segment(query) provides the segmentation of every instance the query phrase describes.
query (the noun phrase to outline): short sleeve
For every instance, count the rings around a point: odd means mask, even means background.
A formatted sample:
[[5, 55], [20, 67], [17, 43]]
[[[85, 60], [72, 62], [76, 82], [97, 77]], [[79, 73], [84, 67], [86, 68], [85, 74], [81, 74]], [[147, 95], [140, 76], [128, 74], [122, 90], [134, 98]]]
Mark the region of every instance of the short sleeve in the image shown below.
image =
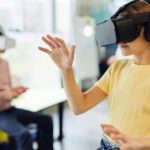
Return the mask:
[[107, 70], [101, 78], [97, 81], [95, 85], [105, 92], [108, 96], [109, 95], [110, 89], [112, 82], [112, 76], [114, 65], [113, 63]]

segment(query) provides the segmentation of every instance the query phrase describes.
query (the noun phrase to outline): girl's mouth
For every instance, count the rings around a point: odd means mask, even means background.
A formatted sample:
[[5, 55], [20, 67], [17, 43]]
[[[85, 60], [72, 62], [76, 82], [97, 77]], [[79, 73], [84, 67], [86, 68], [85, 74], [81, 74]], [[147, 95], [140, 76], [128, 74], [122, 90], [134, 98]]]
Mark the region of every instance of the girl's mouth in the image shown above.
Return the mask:
[[129, 46], [125, 44], [120, 44], [120, 47], [123, 48], [128, 48]]

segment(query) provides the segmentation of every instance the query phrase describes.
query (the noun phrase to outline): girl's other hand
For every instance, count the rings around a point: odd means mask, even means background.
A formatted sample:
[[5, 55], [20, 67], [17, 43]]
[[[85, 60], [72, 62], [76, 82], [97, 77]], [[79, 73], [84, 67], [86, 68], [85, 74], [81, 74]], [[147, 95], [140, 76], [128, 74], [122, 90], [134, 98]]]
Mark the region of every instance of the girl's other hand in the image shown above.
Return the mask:
[[140, 137], [139, 138], [131, 137], [127, 136], [122, 133], [117, 129], [115, 128], [111, 125], [106, 124], [102, 124], [101, 126], [104, 133], [110, 137], [114, 142], [120, 145], [121, 149], [122, 150], [148, 150], [149, 148], [148, 149], [143, 147], [147, 146], [145, 145], [146, 141], [146, 140]]

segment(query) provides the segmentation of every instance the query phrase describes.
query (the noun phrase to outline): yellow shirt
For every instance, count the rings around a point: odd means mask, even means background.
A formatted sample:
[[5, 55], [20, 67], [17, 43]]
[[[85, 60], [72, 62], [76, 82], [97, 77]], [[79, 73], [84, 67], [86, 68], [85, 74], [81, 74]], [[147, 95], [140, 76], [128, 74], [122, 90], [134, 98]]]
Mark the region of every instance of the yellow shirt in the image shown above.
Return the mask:
[[103, 76], [96, 84], [96, 85], [106, 93], [108, 94], [109, 108], [109, 112], [111, 124], [121, 131], [122, 132], [127, 135], [135, 137], [150, 137], [150, 65], [136, 65], [131, 61], [133, 60], [120, 60], [113, 63]]

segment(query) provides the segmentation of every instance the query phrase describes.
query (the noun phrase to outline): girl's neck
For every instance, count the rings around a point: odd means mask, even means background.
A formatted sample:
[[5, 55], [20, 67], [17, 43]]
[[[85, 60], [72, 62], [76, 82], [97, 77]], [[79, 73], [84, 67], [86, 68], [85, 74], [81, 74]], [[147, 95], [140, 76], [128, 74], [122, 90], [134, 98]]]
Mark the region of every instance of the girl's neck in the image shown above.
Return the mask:
[[141, 55], [137, 56], [134, 56], [134, 63], [138, 65], [150, 65], [150, 53]]

